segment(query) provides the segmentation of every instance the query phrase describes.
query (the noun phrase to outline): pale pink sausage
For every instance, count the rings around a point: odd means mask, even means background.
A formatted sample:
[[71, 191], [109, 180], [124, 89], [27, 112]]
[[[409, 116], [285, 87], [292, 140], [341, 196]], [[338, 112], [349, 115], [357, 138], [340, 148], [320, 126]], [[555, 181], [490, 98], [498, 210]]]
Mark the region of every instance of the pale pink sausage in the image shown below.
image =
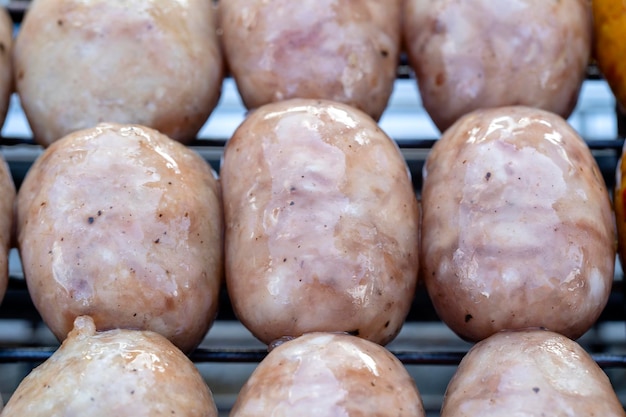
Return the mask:
[[219, 2], [220, 12], [220, 27], [225, 56], [244, 103], [249, 108], [256, 108], [268, 103], [293, 98], [313, 98], [334, 100], [358, 107], [377, 120], [381, 117], [393, 89], [399, 57], [401, 0], [304, 0], [295, 2], [282, 0], [224, 0]]
[[510, 105], [524, 105], [546, 109], [567, 118], [574, 109], [590, 58], [592, 30], [590, 2], [586, 0], [547, 1], [543, 0], [515, 0], [495, 2], [491, 0], [407, 0], [404, 4], [403, 33], [410, 64], [415, 71], [423, 104], [437, 127], [443, 132], [457, 119], [472, 110]]
[[532, 416], [555, 415], [567, 417], [584, 416], [598, 416], [625, 417], [625, 412], [607, 376], [588, 353], [578, 344], [566, 337], [549, 331], [535, 329], [533, 330], [500, 332], [476, 344], [463, 359], [447, 388], [441, 411], [441, 417], [461, 417], [482, 416], [486, 417], [511, 416]]
[[34, 303], [46, 323], [61, 341], [65, 338], [77, 316], [89, 314], [99, 329], [128, 328], [153, 330], [165, 336], [186, 353], [198, 345], [214, 320], [223, 273], [223, 219], [219, 185], [208, 163], [192, 150], [151, 129], [135, 125], [101, 124], [94, 128], [76, 132], [52, 144], [32, 165], [20, 189], [17, 201], [18, 220], [17, 224], [18, 244], [28, 288]]
[[76, 319], [73, 329], [59, 349], [47, 360], [25, 377], [9, 400], [2, 415], [6, 417], [90, 416], [97, 417], [115, 416], [122, 417], [157, 415], [188, 417], [218, 417], [218, 412], [210, 390], [192, 362], [163, 336], [149, 331], [127, 330], [112, 330], [104, 332], [96, 332], [96, 326], [89, 316], [81, 316]]
[[236, 315], [265, 344], [283, 336], [294, 336], [313, 331], [345, 331], [382, 344], [389, 342], [399, 331], [409, 310], [416, 285], [418, 262], [418, 207], [405, 161], [396, 145], [369, 116], [347, 105], [325, 101], [296, 99], [264, 106], [251, 113], [234, 134], [226, 146], [221, 172], [226, 226], [226, 272], [227, 286]]
[[153, 128], [176, 140], [187, 143], [194, 138], [218, 102], [223, 78], [223, 63], [216, 31], [212, 2], [204, 0], [136, 0], [132, 1], [92, 0], [36, 0], [31, 3], [17, 35], [14, 52], [16, 88], [36, 141], [45, 146], [74, 131], [92, 127], [100, 122], [133, 123]]
[[310, 333], [287, 342], [272, 350], [258, 366], [242, 388], [230, 415], [234, 417], [252, 417], [274, 415], [289, 416], [368, 416], [425, 417], [420, 393], [413, 380], [401, 362], [383, 347], [363, 339], [345, 334]]
[[423, 192], [422, 258], [423, 274], [429, 294], [440, 317], [463, 338], [476, 341], [484, 338], [499, 330], [529, 327], [544, 327], [572, 338], [578, 338], [594, 324], [607, 302], [614, 274], [616, 235], [609, 195], [595, 160], [586, 144], [561, 117], [544, 111], [523, 107], [507, 107], [473, 112], [462, 118], [446, 132], [432, 150], [425, 164]]

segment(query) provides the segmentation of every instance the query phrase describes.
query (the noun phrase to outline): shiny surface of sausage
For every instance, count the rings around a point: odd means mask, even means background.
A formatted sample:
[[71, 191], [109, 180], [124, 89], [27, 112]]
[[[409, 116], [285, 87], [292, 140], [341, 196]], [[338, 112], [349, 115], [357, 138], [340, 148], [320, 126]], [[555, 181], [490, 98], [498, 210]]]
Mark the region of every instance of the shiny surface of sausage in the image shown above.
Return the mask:
[[131, 2], [116, 0], [35, 0], [31, 4], [19, 30], [14, 49], [16, 87], [36, 141], [45, 146], [76, 130], [90, 128], [101, 122], [134, 123], [151, 127], [177, 140], [187, 142], [195, 137], [218, 101], [223, 77], [223, 64], [215, 26], [212, 2], [203, 0], [136, 0]]
[[313, 331], [345, 331], [384, 344], [393, 339], [401, 327], [411, 305], [417, 280], [419, 210], [405, 161], [395, 143], [365, 114], [346, 105], [324, 101], [296, 99], [264, 106], [250, 114], [227, 143], [221, 170], [226, 226], [226, 274], [227, 286], [235, 313], [257, 338], [267, 343], [284, 336], [294, 336]]
[[115, 328], [134, 328], [152, 330], [162, 334], [184, 351], [190, 351], [201, 341], [216, 315], [218, 295], [223, 274], [223, 224], [219, 185], [208, 163], [192, 150], [150, 129], [135, 125], [100, 124], [95, 128], [76, 132], [52, 144], [31, 167], [19, 191], [17, 204], [18, 218], [18, 245], [28, 288], [34, 303], [46, 323], [61, 341], [70, 330], [76, 316], [90, 314], [99, 330]]
[[220, 25], [225, 56], [245, 105], [249, 108], [256, 108], [268, 103], [293, 98], [312, 98], [327, 99], [347, 103], [363, 110], [375, 119], [379, 119], [385, 108], [394, 84], [400, 49], [400, 1], [356, 0], [306, 0], [297, 2], [281, 0], [220, 0]]
[[160, 415], [190, 417], [217, 417], [218, 413], [210, 391], [195, 366], [181, 351], [160, 335], [149, 331], [125, 330], [112, 330], [98, 333], [90, 317], [83, 316], [76, 319], [74, 327], [61, 347], [47, 360], [28, 375], [20, 384], [8, 402], [3, 412], [3, 417], [42, 416], [153, 416]]
[[608, 299], [614, 274], [616, 237], [609, 195], [596, 163], [586, 144], [562, 118], [544, 111], [522, 107], [509, 107], [474, 112], [462, 118], [446, 132], [433, 148], [424, 167], [422, 253], [423, 274], [429, 294], [440, 317], [457, 333], [465, 339], [480, 340], [499, 330], [529, 327], [545, 327], [573, 338], [581, 336], [598, 318]]
[[568, 117], [576, 105], [579, 91], [584, 79], [591, 52], [592, 22], [590, 6], [588, 0], [516, 0], [496, 2], [489, 0], [409, 0], [405, 2], [403, 30], [409, 61], [415, 70], [424, 106], [437, 127], [443, 131], [461, 116], [475, 109], [512, 105], [524, 105], [541, 108]]
[[564, 417], [587, 416], [626, 416], [624, 410], [607, 376], [580, 345], [564, 336], [544, 330], [526, 330], [498, 333], [475, 345], [462, 360], [446, 391], [441, 413], [441, 417], [506, 416], [560, 416]]
[[363, 417], [367, 416], [420, 417], [425, 416], [420, 394], [413, 380], [399, 360], [383, 347], [363, 339], [345, 334], [310, 333], [284, 343], [272, 350], [258, 366], [240, 392], [231, 413], [230, 417], [291, 416]]

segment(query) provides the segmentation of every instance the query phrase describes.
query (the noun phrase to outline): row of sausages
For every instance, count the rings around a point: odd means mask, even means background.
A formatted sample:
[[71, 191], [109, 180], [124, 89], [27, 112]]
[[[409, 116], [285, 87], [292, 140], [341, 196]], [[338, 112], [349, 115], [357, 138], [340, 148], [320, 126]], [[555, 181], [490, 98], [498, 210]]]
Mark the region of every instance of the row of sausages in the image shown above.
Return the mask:
[[31, 3], [12, 46], [10, 19], [6, 18], [2, 22], [0, 97], [6, 105], [13, 81], [36, 141], [45, 146], [72, 132], [102, 122], [135, 123], [155, 129], [186, 144], [194, 138], [217, 104], [224, 74], [232, 74], [245, 107], [253, 109], [267, 103], [293, 98], [327, 99], [353, 105], [378, 120], [384, 112], [393, 87], [400, 55], [405, 52], [416, 75], [425, 109], [442, 132], [462, 115], [477, 108], [528, 104], [567, 117], [574, 108], [591, 54], [592, 10], [587, 0], [550, 1], [526, 0], [497, 5], [485, 0], [474, 0], [470, 2], [399, 0], [389, 2], [332, 0], [291, 2], [231, 0], [214, 3], [199, 0], [119, 3], [100, 0], [36, 0]]
[[[419, 269], [441, 319], [463, 338], [477, 342], [449, 388], [447, 408], [486, 407], [494, 393], [482, 390], [484, 403], [468, 396], [477, 380], [504, 385], [498, 392], [505, 408], [536, 394], [535, 406], [581, 407], [596, 411], [601, 403], [612, 416], [624, 414], [606, 376], [573, 340], [594, 324], [608, 298], [613, 277], [616, 233], [608, 192], [588, 147], [566, 122], [556, 114], [521, 106], [476, 111], [462, 117], [438, 140], [426, 162], [420, 209], [402, 153], [370, 116], [348, 105], [330, 101], [295, 99], [263, 106], [248, 115], [225, 147], [219, 178], [196, 152], [152, 129], [136, 125], [103, 124], [71, 134], [51, 144], [31, 167], [17, 195], [17, 242], [29, 291], [45, 322], [64, 344], [48, 365], [25, 381], [25, 392], [36, 390], [37, 396], [27, 400], [22, 391], [7, 404], [6, 415], [49, 397], [46, 386], [78, 387], [72, 378], [58, 380], [67, 353], [78, 366], [95, 366], [117, 381], [127, 381], [108, 368], [128, 376], [141, 363], [147, 380], [128, 379], [128, 391], [154, 394], [154, 389], [138, 389], [167, 363], [182, 363], [192, 373], [196, 372], [183, 357], [199, 343], [214, 319], [223, 271], [235, 313], [252, 334], [273, 348], [242, 391], [232, 415], [255, 415], [276, 409], [357, 409], [371, 403], [355, 400], [354, 391], [400, 415], [423, 416], [419, 392], [401, 364], [383, 346], [397, 335], [413, 300]], [[110, 410], [87, 401], [76, 403], [76, 395], [64, 395], [66, 403], [46, 399], [45, 404], [83, 406], [90, 410]], [[315, 383], [329, 390], [323, 401], [304, 394]], [[206, 388], [193, 377], [187, 382], [199, 390], [206, 401]], [[101, 354], [96, 362], [91, 348]], [[100, 342], [120, 338], [125, 342]]]
[[[422, 216], [405, 161], [397, 146], [370, 117], [353, 107], [330, 101], [295, 99], [266, 105], [249, 114], [226, 145], [219, 177], [196, 152], [152, 129], [136, 125], [103, 124], [71, 134], [49, 146], [28, 171], [17, 196], [16, 234], [24, 271], [34, 302], [55, 334], [63, 340], [77, 315], [91, 314], [99, 328], [124, 327], [163, 329], [183, 351], [190, 351], [201, 341], [217, 311], [216, 302], [224, 271], [236, 315], [266, 345], [278, 338], [318, 330], [345, 331], [385, 345], [397, 335], [413, 300], [419, 268], [438, 314], [463, 338], [476, 341], [504, 328], [543, 326], [577, 339], [595, 322], [607, 302], [613, 280], [617, 238], [609, 194], [589, 148], [565, 120], [550, 112], [519, 106], [476, 111], [464, 116], [437, 141], [425, 164], [422, 194]], [[9, 248], [14, 190], [9, 173], [5, 172], [5, 248]], [[189, 317], [205, 317], [203, 325]]]
[[[218, 412], [212, 393], [191, 361], [162, 336], [149, 331], [129, 330], [97, 331], [90, 317], [78, 317], [71, 333], [58, 350], [24, 379], [0, 414], [4, 417], [66, 415], [110, 416], [173, 415], [188, 417], [217, 417]], [[425, 417], [425, 412], [419, 390], [404, 366], [384, 347], [352, 335], [324, 332], [307, 334], [273, 347], [245, 382], [229, 414], [233, 417], [254, 417], [262, 415], [339, 416], [367, 416]], [[498, 333], [476, 344], [463, 359], [448, 386], [441, 409], [441, 416], [496, 416], [523, 413], [527, 415], [543, 415], [550, 413], [567, 416], [622, 416], [626, 415], [607, 377], [589, 355], [574, 341], [556, 333], [537, 329]]]

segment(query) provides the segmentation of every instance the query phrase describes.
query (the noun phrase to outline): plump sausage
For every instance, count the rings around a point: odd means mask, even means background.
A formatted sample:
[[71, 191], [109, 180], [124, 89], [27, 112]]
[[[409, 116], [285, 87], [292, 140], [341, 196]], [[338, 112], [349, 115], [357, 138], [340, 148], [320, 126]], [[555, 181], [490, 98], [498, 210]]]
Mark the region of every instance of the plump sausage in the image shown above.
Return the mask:
[[554, 114], [526, 107], [506, 107], [472, 112], [456, 122], [434, 146], [425, 164], [422, 200], [423, 213], [422, 254], [423, 274], [428, 291], [438, 314], [451, 328], [465, 339], [480, 340], [499, 330], [529, 327], [544, 327], [573, 338], [579, 337], [596, 321], [607, 302], [613, 278], [615, 259], [615, 229], [609, 196], [602, 176], [588, 147], [566, 121]]
[[91, 315], [99, 331], [114, 328], [131, 328], [153, 330], [165, 336], [187, 353], [201, 341], [216, 315], [218, 296], [223, 274], [223, 219], [219, 185], [208, 163], [192, 150], [151, 129], [135, 125], [101, 124], [94, 128], [76, 132], [52, 144], [35, 162], [28, 172], [18, 193], [17, 206], [17, 227], [18, 245], [28, 288], [34, 303], [46, 323], [60, 340], [64, 340], [76, 316]]
[[20, 384], [9, 400], [2, 415], [6, 417], [83, 416], [117, 416], [121, 417], [159, 415], [190, 417], [217, 417], [218, 413], [210, 391], [199, 372], [188, 358], [165, 338], [155, 332], [134, 330], [111, 330], [98, 333], [92, 318], [82, 315], [75, 320], [74, 327], [60, 348], [47, 360], [28, 375]]
[[384, 344], [393, 339], [402, 326], [414, 295], [418, 263], [418, 206], [405, 161], [395, 143], [364, 113], [347, 105], [325, 101], [296, 99], [264, 106], [256, 110], [241, 124], [227, 144], [221, 169], [226, 227], [226, 284], [236, 314], [255, 336], [266, 343], [284, 336], [294, 336], [313, 331], [345, 331]]
[[526, 0], [495, 2], [488, 0], [407, 0], [404, 4], [403, 32], [410, 64], [415, 70], [422, 100], [425, 108], [438, 128], [443, 131], [461, 116], [475, 109], [511, 105], [524, 105], [546, 109], [567, 118], [574, 108], [590, 57], [592, 32], [591, 10], [588, 0], [564, 0], [560, 1]]
[[393, 88], [400, 49], [400, 1], [356, 0], [305, 0], [296, 2], [281, 0], [220, 0], [220, 24], [225, 56], [245, 105], [249, 108], [256, 108], [268, 103], [293, 98], [314, 98], [334, 100], [358, 107], [377, 120], [383, 113]]
[[16, 88], [36, 141], [45, 146], [74, 131], [92, 127], [100, 122], [133, 123], [151, 127], [179, 141], [187, 142], [194, 138], [217, 103], [223, 78], [223, 63], [216, 31], [212, 2], [204, 0], [136, 0], [132, 1], [108, 0], [36, 0], [31, 3], [16, 38], [14, 54]]
[[505, 331], [496, 334], [476, 344], [463, 359], [447, 388], [441, 411], [441, 417], [460, 417], [479, 416], [492, 417], [508, 415], [526, 416], [554, 415], [571, 417], [578, 416], [625, 416], [624, 410], [607, 376], [582, 347], [567, 337], [548, 331], [536, 329], [535, 330]]
[[16, 195], [16, 191], [9, 167], [4, 158], [0, 157], [0, 304], [1, 304], [7, 288], [9, 274], [8, 263], [9, 251], [13, 244], [15, 222], [14, 221], [14, 207]]
[[321, 416], [362, 416], [425, 417], [420, 394], [412, 378], [399, 360], [383, 347], [363, 339], [345, 334], [311, 333], [286, 342], [273, 349], [258, 366], [242, 388], [230, 415], [234, 417], [253, 417], [266, 415]]

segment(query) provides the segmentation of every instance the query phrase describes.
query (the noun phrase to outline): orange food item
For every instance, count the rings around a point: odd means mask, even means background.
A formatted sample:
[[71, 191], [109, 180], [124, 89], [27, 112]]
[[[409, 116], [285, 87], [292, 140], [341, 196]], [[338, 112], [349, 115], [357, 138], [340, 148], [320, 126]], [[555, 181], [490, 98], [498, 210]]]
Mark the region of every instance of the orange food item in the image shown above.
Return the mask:
[[626, 158], [624, 158], [623, 153], [617, 166], [616, 179], [616, 183], [614, 193], [614, 208], [616, 220], [618, 239], [618, 255], [622, 266], [626, 265], [626, 184], [625, 180], [626, 174]]
[[626, 44], [624, 40], [626, 33], [626, 4], [621, 0], [593, 0], [592, 5], [594, 20], [594, 38], [593, 53], [599, 68], [616, 97], [616, 99], [621, 106], [626, 106]]

